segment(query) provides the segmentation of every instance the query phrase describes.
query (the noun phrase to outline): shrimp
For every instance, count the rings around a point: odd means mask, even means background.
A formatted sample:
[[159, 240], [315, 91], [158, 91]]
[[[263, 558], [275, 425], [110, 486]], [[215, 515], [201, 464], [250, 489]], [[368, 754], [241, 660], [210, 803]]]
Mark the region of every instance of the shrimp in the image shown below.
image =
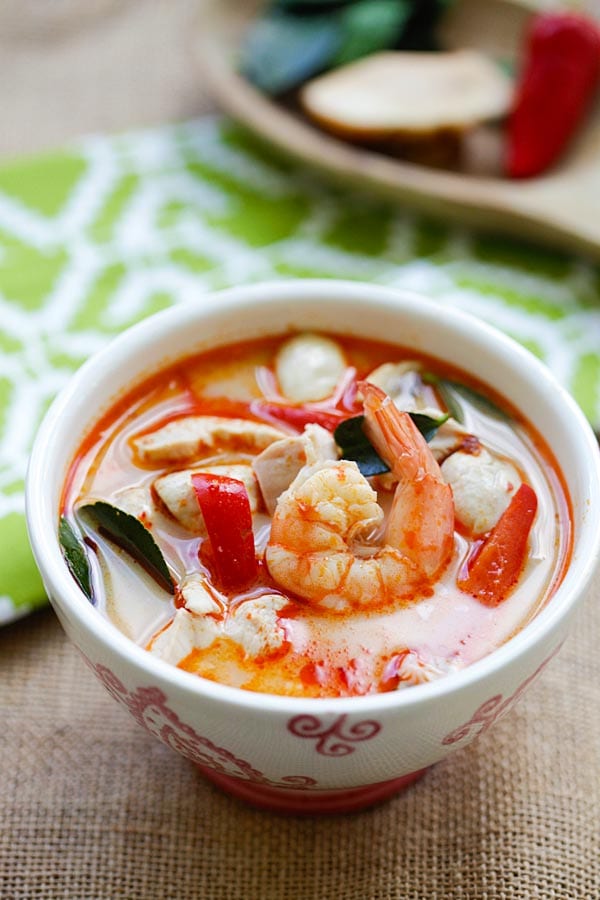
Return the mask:
[[[304, 467], [277, 503], [266, 553], [267, 566], [272, 577], [279, 586], [294, 593], [316, 607], [341, 612], [410, 602], [431, 592], [431, 586], [448, 564], [454, 547], [454, 511], [451, 487], [444, 483], [439, 466], [408, 414], [400, 411], [383, 391], [376, 386], [365, 382], [360, 385], [364, 397], [365, 429], [376, 450], [390, 467], [398, 482], [390, 513], [384, 527], [384, 513], [377, 501], [377, 495], [355, 463], [345, 460], [321, 462]], [[374, 538], [384, 528], [382, 541], [375, 543]]]

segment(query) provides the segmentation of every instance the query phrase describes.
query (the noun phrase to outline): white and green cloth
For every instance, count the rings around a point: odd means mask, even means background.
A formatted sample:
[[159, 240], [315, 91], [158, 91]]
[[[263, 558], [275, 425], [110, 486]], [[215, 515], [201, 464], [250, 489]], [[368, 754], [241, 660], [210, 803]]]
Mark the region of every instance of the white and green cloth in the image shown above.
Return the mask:
[[230, 122], [215, 118], [118, 136], [89, 138], [64, 151], [0, 167], [0, 621], [8, 621], [47, 601], [25, 537], [23, 490], [28, 453], [37, 427], [52, 398], [82, 361], [130, 324], [173, 303], [201, 303], [203, 293], [230, 285], [283, 277], [344, 277], [407, 287], [480, 316], [515, 337], [546, 362], [577, 399], [596, 428], [600, 422], [600, 272], [590, 262], [505, 238], [485, 236], [410, 215], [395, 205], [329, 182], [298, 164], [283, 159]]

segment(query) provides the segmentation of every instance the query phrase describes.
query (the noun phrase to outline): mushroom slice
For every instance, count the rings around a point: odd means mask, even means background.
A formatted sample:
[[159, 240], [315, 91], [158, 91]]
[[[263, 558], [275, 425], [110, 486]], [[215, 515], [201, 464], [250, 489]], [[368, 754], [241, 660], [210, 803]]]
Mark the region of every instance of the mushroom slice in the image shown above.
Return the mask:
[[192, 481], [192, 476], [197, 473], [205, 473], [229, 477], [244, 483], [249, 497], [251, 512], [256, 512], [259, 506], [260, 498], [256, 480], [250, 463], [226, 464], [191, 468], [167, 474], [155, 480], [154, 485], [157, 494], [172, 516], [187, 530], [198, 536], [206, 536], [206, 531], [204, 522]]
[[434, 394], [431, 388], [423, 383], [420, 363], [413, 361], [405, 361], [397, 363], [384, 363], [369, 373], [365, 380], [381, 388], [394, 402], [402, 411], [417, 411], [428, 405], [428, 401], [434, 399]]
[[303, 467], [321, 461], [338, 459], [338, 452], [334, 439], [327, 430], [316, 424], [308, 424], [301, 435], [282, 439], [272, 444], [253, 460], [252, 466], [258, 482], [266, 508], [270, 515], [274, 514], [278, 498], [289, 486]]
[[493, 455], [482, 447], [478, 452], [473, 453], [460, 450], [449, 456], [441, 465], [441, 471], [445, 481], [451, 486], [453, 493], [456, 519], [473, 535], [484, 534], [493, 528], [508, 505], [521, 483], [520, 475], [512, 464]]
[[161, 659], [172, 664], [177, 665], [195, 649], [201, 649], [209, 646], [215, 639], [221, 630], [218, 622], [210, 616], [202, 616], [194, 615], [185, 608], [178, 609], [170, 623], [153, 638], [148, 647], [150, 652]]
[[210, 416], [187, 416], [170, 422], [157, 430], [134, 438], [133, 443], [140, 459], [144, 463], [162, 465], [191, 462], [211, 454], [216, 450], [228, 450], [232, 452], [258, 453], [285, 433], [272, 426], [251, 420]]
[[330, 72], [308, 83], [301, 93], [301, 101], [305, 111], [325, 129], [347, 139], [361, 141], [432, 136], [440, 132], [464, 131], [484, 121], [502, 117], [511, 107], [512, 83], [493, 61], [474, 50], [461, 50], [452, 52], [413, 52], [393, 51], [378, 53]]
[[281, 391], [284, 396], [295, 403], [321, 400], [331, 396], [347, 365], [342, 349], [336, 342], [325, 336], [312, 333], [303, 333], [287, 340], [278, 351], [275, 362], [275, 370]]

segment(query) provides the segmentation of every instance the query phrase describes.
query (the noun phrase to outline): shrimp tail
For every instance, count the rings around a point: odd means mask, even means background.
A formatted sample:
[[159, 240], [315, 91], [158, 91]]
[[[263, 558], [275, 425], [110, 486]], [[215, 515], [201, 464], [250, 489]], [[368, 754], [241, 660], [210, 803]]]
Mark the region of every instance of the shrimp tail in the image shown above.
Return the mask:
[[398, 485], [386, 531], [386, 541], [393, 546], [401, 548], [407, 557], [417, 563], [429, 578], [433, 578], [446, 567], [453, 550], [454, 506], [451, 487], [444, 482], [441, 470], [423, 437], [413, 422], [409, 414], [398, 409], [391, 399], [378, 386], [362, 381], [358, 386], [364, 398], [365, 420], [365, 431], [379, 454], [385, 461], [398, 481]]
[[364, 398], [365, 421], [364, 426], [367, 436], [379, 454], [389, 466], [399, 482], [410, 481], [419, 481], [428, 474], [437, 480], [442, 480], [441, 471], [426, 442], [407, 412], [401, 411], [381, 388], [369, 382], [360, 382], [358, 386]]

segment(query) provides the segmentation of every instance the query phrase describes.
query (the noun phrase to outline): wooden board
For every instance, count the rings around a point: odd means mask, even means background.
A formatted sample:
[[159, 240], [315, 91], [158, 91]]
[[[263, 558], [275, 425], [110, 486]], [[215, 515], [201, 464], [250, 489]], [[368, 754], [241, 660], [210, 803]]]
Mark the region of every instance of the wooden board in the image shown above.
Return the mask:
[[[244, 0], [205, 0], [193, 38], [195, 53], [208, 86], [223, 109], [274, 146], [354, 185], [360, 185], [396, 199], [408, 208], [482, 228], [526, 237], [600, 258], [600, 101], [595, 107], [568, 153], [559, 166], [541, 177], [516, 182], [495, 176], [430, 169], [350, 145], [326, 134], [299, 115], [258, 91], [236, 72], [237, 55], [242, 36], [261, 4]], [[516, 60], [532, 4], [497, 0], [457, 0], [442, 24], [441, 37], [448, 48], [477, 47], [502, 60]], [[473, 171], [484, 170], [485, 148], [473, 151]]]

